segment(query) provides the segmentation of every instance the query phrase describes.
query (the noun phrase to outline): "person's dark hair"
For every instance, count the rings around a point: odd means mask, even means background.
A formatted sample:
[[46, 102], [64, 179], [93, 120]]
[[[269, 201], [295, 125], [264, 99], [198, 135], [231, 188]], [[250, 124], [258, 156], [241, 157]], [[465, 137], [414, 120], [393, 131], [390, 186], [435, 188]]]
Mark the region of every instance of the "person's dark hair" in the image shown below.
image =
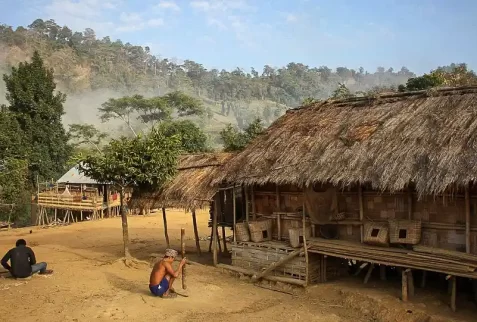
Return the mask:
[[16, 241], [16, 245], [17, 247], [21, 245], [24, 246], [26, 246], [26, 241], [24, 239], [20, 239]]

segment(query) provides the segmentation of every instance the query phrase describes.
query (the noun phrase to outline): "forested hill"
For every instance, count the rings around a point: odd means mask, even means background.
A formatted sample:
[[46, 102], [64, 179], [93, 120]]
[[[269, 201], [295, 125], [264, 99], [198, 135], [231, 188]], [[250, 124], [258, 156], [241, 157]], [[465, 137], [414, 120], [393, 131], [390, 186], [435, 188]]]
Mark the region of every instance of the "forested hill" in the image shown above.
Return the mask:
[[53, 68], [60, 89], [68, 94], [80, 93], [105, 88], [126, 93], [139, 92], [151, 92], [155, 94], [159, 91], [182, 90], [216, 101], [223, 100], [267, 100], [294, 107], [308, 97], [323, 98], [330, 96], [339, 83], [344, 83], [352, 91], [363, 91], [382, 86], [395, 86], [405, 83], [408, 78], [415, 75], [405, 67], [395, 72], [392, 68], [378, 67], [376, 71], [368, 72], [362, 68], [350, 69], [346, 67], [339, 67], [333, 70], [327, 66], [310, 67], [297, 62], [290, 62], [286, 67], [276, 68], [265, 65], [262, 70], [236, 68], [232, 71], [212, 69], [207, 71], [200, 63], [189, 60], [179, 62], [154, 56], [148, 48], [107, 38], [97, 39], [94, 30], [73, 31], [66, 26], [59, 26], [52, 20], [44, 21], [38, 18], [30, 26], [14, 28], [4, 25], [0, 26], [0, 43], [2, 47], [0, 61], [5, 68], [30, 58], [34, 49], [38, 50], [47, 64]]

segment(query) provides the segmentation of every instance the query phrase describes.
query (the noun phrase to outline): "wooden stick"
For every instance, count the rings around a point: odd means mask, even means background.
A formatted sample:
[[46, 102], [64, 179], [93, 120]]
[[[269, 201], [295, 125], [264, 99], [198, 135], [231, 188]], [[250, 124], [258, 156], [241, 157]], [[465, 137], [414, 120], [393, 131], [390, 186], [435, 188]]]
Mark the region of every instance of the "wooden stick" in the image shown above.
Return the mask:
[[196, 245], [196, 248], [199, 256], [201, 256], [201, 252], [200, 243], [199, 237], [197, 224], [196, 215], [195, 209], [192, 209], [192, 216], [194, 233]]
[[366, 263], [361, 264], [358, 269], [353, 275], [356, 276], [358, 276], [365, 267], [368, 266], [369, 263], [366, 262]]
[[[181, 257], [184, 258], [185, 258], [185, 246], [186, 248], [185, 241], [185, 228], [181, 228]], [[182, 268], [182, 287], [185, 291], [187, 289], [186, 280], [186, 266], [185, 264]]]
[[359, 219], [361, 223], [360, 230], [360, 239], [361, 243], [363, 242], [364, 238], [364, 224], [363, 226], [364, 213], [363, 194], [362, 187], [361, 183], [358, 183], [358, 189], [359, 209]]
[[471, 244], [470, 227], [471, 223], [470, 214], [470, 193], [469, 184], [466, 184], [465, 189], [465, 221], [466, 219], [465, 225], [466, 249], [466, 253], [470, 253], [471, 251]]
[[270, 273], [275, 269], [290, 261], [291, 260], [302, 253], [304, 249], [302, 248], [301, 248], [290, 253], [286, 256], [271, 265], [266, 269], [259, 274], [257, 275], [252, 276], [252, 281], [254, 282], [259, 280]]
[[[222, 238], [224, 246], [224, 253], [227, 253], [228, 252], [227, 248], [226, 239], [226, 235], [225, 226], [222, 226]], [[219, 240], [219, 244], [220, 246], [220, 242]], [[221, 253], [221, 248], [220, 251]]]
[[456, 312], [456, 277], [454, 276], [453, 275], [450, 281], [451, 285], [451, 299], [450, 306], [452, 311], [455, 312]]
[[215, 205], [214, 206], [213, 216], [212, 227], [212, 236], [213, 234], [212, 241], [212, 245], [213, 261], [213, 265], [216, 266], [218, 265], [217, 248], [218, 237], [217, 234], [217, 222], [218, 208], [219, 198], [220, 192], [218, 192], [215, 197], [214, 200]]
[[372, 264], [370, 265], [364, 280], [364, 284], [367, 284], [371, 275], [371, 274], [375, 267], [375, 264]]
[[402, 270], [402, 301], [407, 302], [408, 300], [408, 276], [405, 270]]
[[170, 248], [170, 243], [168, 234], [167, 221], [166, 214], [166, 210], [163, 206], [162, 211], [163, 215], [164, 231], [166, 243], [167, 244], [167, 248]]

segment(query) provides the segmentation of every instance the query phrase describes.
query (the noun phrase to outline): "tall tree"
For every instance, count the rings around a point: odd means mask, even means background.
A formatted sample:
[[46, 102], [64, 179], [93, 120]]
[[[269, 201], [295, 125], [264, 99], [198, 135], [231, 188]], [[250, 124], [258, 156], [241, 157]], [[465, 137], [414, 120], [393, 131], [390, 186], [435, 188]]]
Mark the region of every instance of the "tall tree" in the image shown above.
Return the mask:
[[127, 216], [124, 205], [124, 199], [125, 189], [129, 187], [141, 192], [159, 188], [175, 174], [177, 163], [177, 158], [181, 150], [181, 144], [180, 139], [176, 136], [167, 137], [159, 131], [154, 131], [145, 137], [141, 135], [131, 138], [122, 137], [111, 141], [102, 154], [97, 154], [79, 158], [79, 167], [81, 172], [94, 179], [100, 182], [110, 183], [115, 185], [120, 192], [122, 226], [124, 247], [124, 256], [130, 259], [128, 225]]
[[17, 121], [23, 135], [24, 148], [28, 162], [30, 184], [34, 185], [37, 176], [43, 180], [53, 178], [63, 173], [72, 149], [68, 142], [68, 136], [63, 126], [61, 118], [64, 113], [63, 104], [66, 99], [66, 95], [60, 92], [55, 92], [56, 86], [52, 70], [45, 67], [42, 59], [36, 50], [30, 62], [20, 63], [18, 67], [12, 67], [10, 75], [4, 75], [7, 92], [6, 98], [9, 103], [7, 110]]

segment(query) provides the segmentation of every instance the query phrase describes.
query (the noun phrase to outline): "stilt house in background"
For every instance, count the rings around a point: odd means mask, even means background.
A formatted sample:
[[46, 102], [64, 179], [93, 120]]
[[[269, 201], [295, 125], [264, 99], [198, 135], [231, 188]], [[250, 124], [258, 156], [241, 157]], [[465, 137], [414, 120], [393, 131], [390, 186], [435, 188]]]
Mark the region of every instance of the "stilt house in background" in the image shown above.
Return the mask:
[[[232, 201], [232, 191], [225, 189], [220, 189], [216, 186], [211, 185], [212, 180], [217, 177], [221, 168], [233, 155], [229, 153], [202, 153], [200, 154], [189, 154], [181, 156], [179, 162], [177, 175], [159, 191], [138, 197], [133, 194], [130, 204], [130, 208], [151, 209], [157, 209], [161, 208], [163, 213], [165, 236], [168, 247], [170, 246], [167, 228], [166, 208], [177, 208], [184, 209], [191, 212], [197, 249], [199, 254], [201, 253], [196, 220], [196, 210], [201, 209], [209, 208], [215, 196], [219, 196], [222, 205], [222, 209], [230, 209], [230, 211], [221, 211], [219, 215], [218, 226], [222, 226], [224, 246], [226, 250], [225, 237], [225, 227], [233, 227], [232, 208], [234, 204]], [[237, 193], [238, 203], [234, 205], [241, 211], [240, 199]], [[212, 227], [211, 222], [208, 226]]]
[[326, 280], [343, 272], [343, 259], [357, 261], [368, 267], [365, 282], [370, 278], [373, 268], [380, 266], [381, 276], [385, 280], [387, 266], [397, 267], [402, 273], [403, 301], [414, 293], [413, 272], [419, 271], [424, 284], [427, 271], [445, 274], [451, 286], [451, 307], [455, 310], [456, 276], [477, 280], [477, 188], [475, 184], [477, 173], [477, 87], [462, 87], [339, 100], [329, 100], [290, 110], [275, 122], [243, 151], [228, 161], [212, 184], [241, 186], [246, 189], [247, 204], [244, 224], [237, 220], [236, 239], [232, 251], [233, 269], [260, 279], [287, 280], [303, 285]]
[[59, 219], [65, 222], [70, 222], [81, 221], [87, 218], [92, 219], [98, 219], [107, 216], [114, 216], [119, 214], [120, 202], [120, 194], [114, 190], [112, 185], [100, 183], [86, 176], [80, 172], [78, 167], [74, 166], [59, 179], [55, 182], [47, 182], [39, 185], [38, 192], [36, 197], [38, 213], [37, 224], [42, 226]]

